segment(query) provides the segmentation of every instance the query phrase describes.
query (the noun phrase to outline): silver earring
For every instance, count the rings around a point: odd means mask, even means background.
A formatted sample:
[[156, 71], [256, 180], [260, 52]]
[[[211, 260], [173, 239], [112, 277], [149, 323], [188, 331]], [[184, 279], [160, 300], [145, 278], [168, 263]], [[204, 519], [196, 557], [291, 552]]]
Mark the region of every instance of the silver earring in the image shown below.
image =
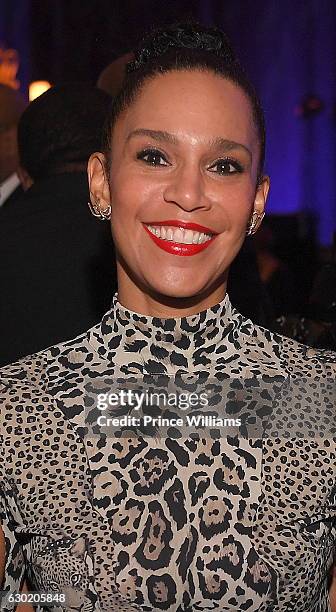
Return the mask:
[[249, 225], [246, 232], [247, 236], [252, 235], [256, 232], [262, 221], [265, 215], [265, 213], [259, 213], [256, 211], [254, 211], [251, 218]]
[[93, 203], [89, 200], [88, 203], [89, 208], [91, 212], [94, 216], [100, 220], [104, 221], [105, 220], [109, 220], [111, 217], [111, 205], [109, 204], [107, 208], [103, 210], [101, 209], [100, 209], [99, 205], [100, 201], [98, 199], [97, 202]]

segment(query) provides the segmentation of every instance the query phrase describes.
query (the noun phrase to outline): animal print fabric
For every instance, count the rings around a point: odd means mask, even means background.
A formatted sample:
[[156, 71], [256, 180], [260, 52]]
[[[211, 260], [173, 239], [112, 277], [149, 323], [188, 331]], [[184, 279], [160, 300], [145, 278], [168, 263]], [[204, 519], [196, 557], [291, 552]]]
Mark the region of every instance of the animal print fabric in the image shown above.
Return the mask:
[[[1, 422], [0, 515], [6, 543], [6, 567], [2, 591], [19, 591], [26, 578], [30, 590], [66, 593], [67, 606], [55, 604], [46, 609], [55, 611], [111, 612], [195, 612], [208, 610], [262, 612], [331, 612], [326, 580], [335, 550], [335, 468], [336, 446], [334, 436], [282, 438], [275, 435], [183, 438], [129, 436], [121, 438], [90, 434], [85, 417], [85, 388], [110, 378], [166, 374], [175, 379], [184, 374], [208, 373], [212, 378], [295, 381], [301, 377], [335, 380], [336, 358], [332, 352], [315, 351], [255, 325], [233, 308], [227, 295], [220, 303], [193, 316], [167, 320], [136, 314], [120, 304], [116, 292], [111, 307], [100, 323], [76, 338], [32, 355], [1, 370]], [[272, 418], [275, 428], [281, 412], [278, 405]], [[328, 408], [333, 423], [335, 404]], [[5, 612], [15, 608], [6, 603]]]

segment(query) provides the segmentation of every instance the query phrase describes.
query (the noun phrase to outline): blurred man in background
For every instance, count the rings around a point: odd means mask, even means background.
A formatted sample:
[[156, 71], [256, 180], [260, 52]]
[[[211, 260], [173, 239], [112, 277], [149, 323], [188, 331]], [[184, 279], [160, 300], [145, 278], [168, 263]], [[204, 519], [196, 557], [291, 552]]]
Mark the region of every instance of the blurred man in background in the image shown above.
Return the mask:
[[125, 76], [127, 63], [131, 62], [134, 58], [134, 53], [130, 51], [127, 53], [116, 59], [106, 66], [99, 76], [97, 82], [97, 87], [101, 89], [113, 97], [115, 97], [119, 91], [121, 87], [123, 80]]
[[8, 206], [16, 198], [22, 193], [20, 182], [17, 172], [19, 162], [18, 158], [17, 135], [17, 126], [20, 118], [26, 106], [23, 96], [19, 92], [8, 86], [0, 83], [0, 208], [4, 205]]
[[112, 99], [105, 92], [84, 84], [77, 83], [52, 88], [31, 103], [21, 117], [18, 129], [18, 137], [22, 182], [26, 191], [13, 205], [4, 207], [0, 218], [0, 272], [1, 284], [0, 307], [0, 365], [4, 365], [48, 346], [75, 336], [96, 323], [109, 307], [116, 288], [114, 249], [109, 224], [102, 223], [93, 217], [87, 206], [89, 196], [86, 169], [89, 156], [101, 148], [101, 138], [105, 117]]

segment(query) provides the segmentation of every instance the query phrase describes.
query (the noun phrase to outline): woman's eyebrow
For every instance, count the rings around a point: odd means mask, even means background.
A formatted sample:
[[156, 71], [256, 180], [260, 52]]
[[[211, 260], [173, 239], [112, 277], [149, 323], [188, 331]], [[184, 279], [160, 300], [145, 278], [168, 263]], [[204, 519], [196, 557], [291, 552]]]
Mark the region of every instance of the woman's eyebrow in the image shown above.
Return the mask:
[[[154, 130], [142, 128], [138, 128], [130, 132], [127, 137], [126, 141], [129, 141], [132, 137], [139, 136], [143, 136], [150, 137], [157, 141], [164, 142], [168, 142], [177, 146], [178, 142], [178, 138], [174, 135], [168, 132], [160, 130]], [[237, 142], [220, 137], [217, 137], [208, 142], [209, 147], [213, 149], [220, 149], [223, 151], [230, 151], [236, 149], [243, 149], [249, 156], [252, 160], [252, 154], [249, 148], [242, 144]]]
[[216, 138], [210, 141], [209, 144], [210, 148], [216, 148], [220, 149], [224, 151], [230, 151], [236, 149], [243, 149], [249, 156], [252, 161], [252, 153], [250, 149], [245, 145], [241, 143], [237, 143], [237, 142], [220, 137], [216, 137]]
[[126, 141], [135, 136], [145, 136], [153, 138], [155, 140], [168, 142], [174, 144], [178, 144], [178, 139], [173, 135], [165, 131], [158, 130], [154, 130], [142, 128], [138, 128], [130, 132], [127, 137]]

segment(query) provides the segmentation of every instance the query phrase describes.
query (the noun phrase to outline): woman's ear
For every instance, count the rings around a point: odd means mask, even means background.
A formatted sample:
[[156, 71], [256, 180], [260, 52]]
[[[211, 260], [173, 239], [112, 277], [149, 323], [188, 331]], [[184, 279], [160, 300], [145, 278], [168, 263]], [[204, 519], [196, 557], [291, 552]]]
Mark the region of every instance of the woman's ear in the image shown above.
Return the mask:
[[106, 169], [106, 162], [104, 154], [99, 152], [96, 152], [90, 156], [88, 164], [88, 179], [91, 203], [94, 208], [100, 210], [106, 210], [111, 206], [109, 184]]
[[263, 175], [258, 181], [255, 195], [253, 212], [257, 212], [261, 216], [265, 211], [266, 202], [270, 186], [270, 179], [268, 175]]
[[265, 213], [265, 207], [270, 185], [270, 180], [268, 176], [264, 175], [258, 181], [255, 194], [253, 209], [252, 213], [246, 232], [248, 236], [256, 233], [260, 226], [264, 217]]

